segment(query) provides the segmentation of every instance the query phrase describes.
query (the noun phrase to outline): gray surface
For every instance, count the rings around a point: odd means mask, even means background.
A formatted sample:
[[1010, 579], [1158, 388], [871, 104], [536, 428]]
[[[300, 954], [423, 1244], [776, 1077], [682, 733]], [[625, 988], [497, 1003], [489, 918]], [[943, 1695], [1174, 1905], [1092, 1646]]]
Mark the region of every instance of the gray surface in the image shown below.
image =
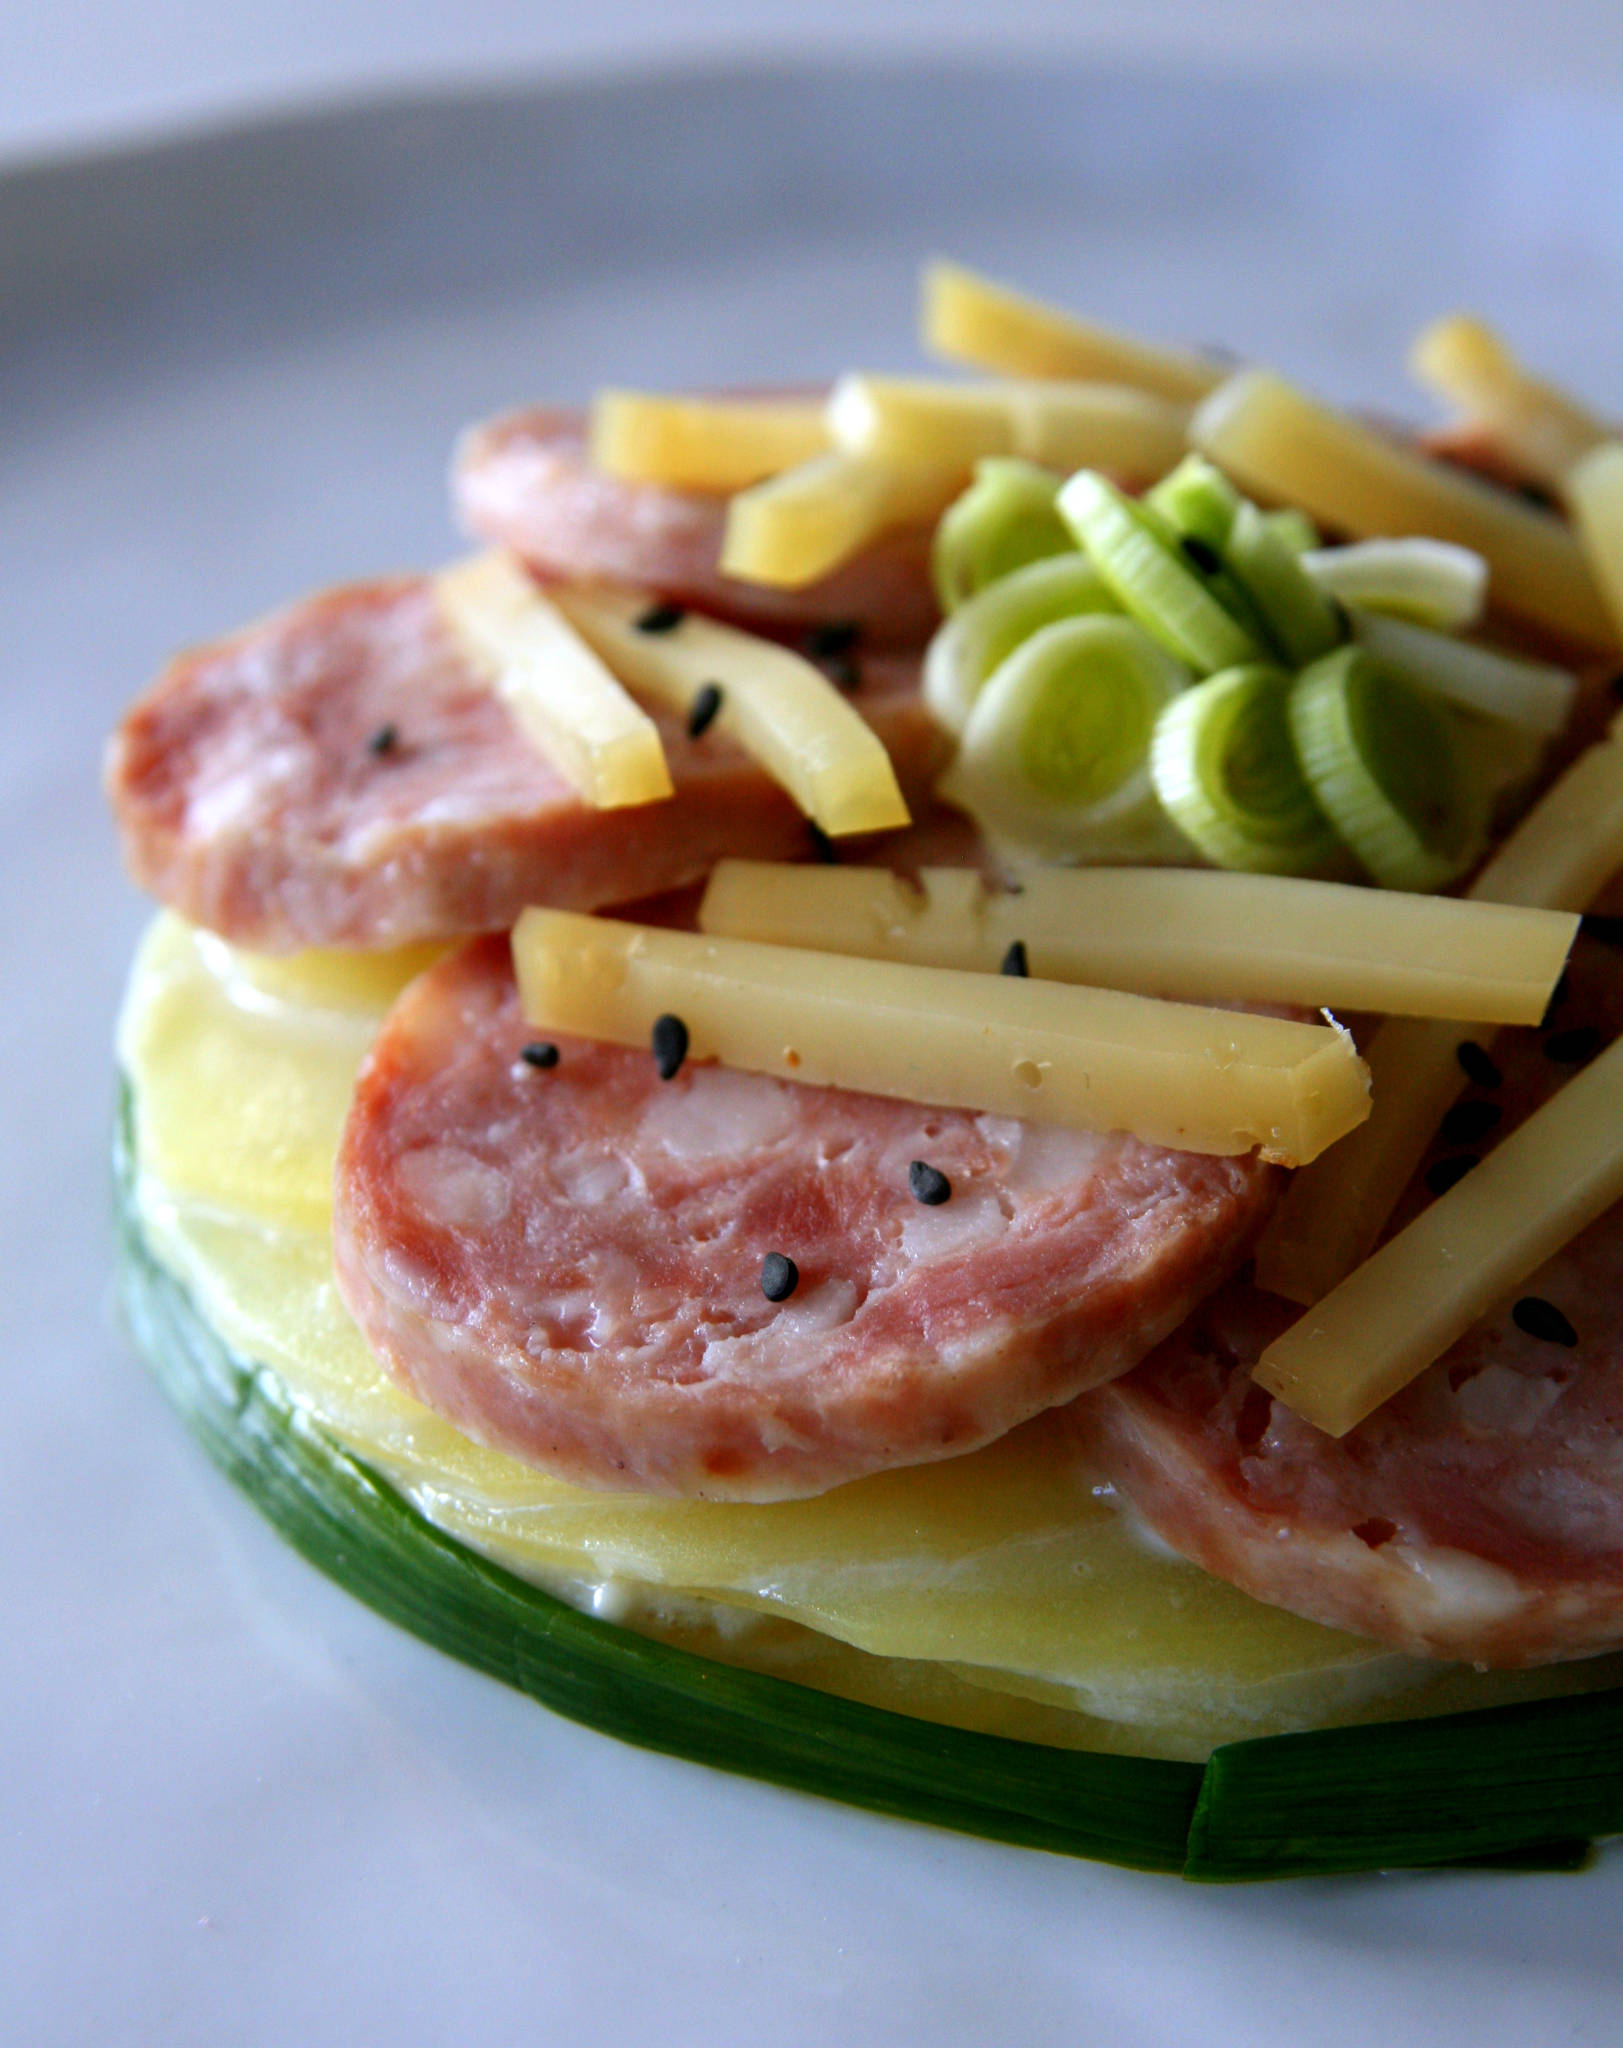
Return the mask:
[[455, 80], [580, 75], [599, 69], [850, 52], [1021, 54], [1050, 60], [1159, 61], [1234, 72], [1315, 67], [1330, 75], [1623, 90], [1623, 12], [1613, 0], [1426, 0], [1220, 0], [1157, 0], [1153, 8], [1100, 0], [738, 0], [457, 0], [149, 0], [22, 0], [0, 11], [0, 157], [360, 90], [436, 87]]
[[142, 908], [120, 883], [93, 781], [99, 736], [165, 653], [320, 581], [444, 555], [443, 464], [456, 426], [496, 404], [619, 381], [783, 380], [910, 358], [914, 261], [940, 248], [1160, 334], [1231, 341], [1351, 399], [1402, 403], [1401, 350], [1419, 318], [1463, 299], [1504, 320], [1537, 360], [1603, 399], [1623, 389], [1623, 134], [1616, 111], [1546, 102], [1215, 86], [1048, 72], [884, 72], [706, 80], [386, 109], [0, 180], [0, 617], [7, 622], [3, 1063], [0, 1522], [8, 1627], [0, 1643], [6, 1762], [0, 1794], [0, 2039], [36, 2043], [522, 2040], [955, 2043], [1071, 2038], [1168, 2044], [1615, 2039], [1623, 1857], [1586, 1879], [1397, 1879], [1210, 1892], [935, 1835], [637, 1753], [558, 1721], [389, 1629], [300, 1564], [208, 1470], [104, 1322], [110, 1016]]

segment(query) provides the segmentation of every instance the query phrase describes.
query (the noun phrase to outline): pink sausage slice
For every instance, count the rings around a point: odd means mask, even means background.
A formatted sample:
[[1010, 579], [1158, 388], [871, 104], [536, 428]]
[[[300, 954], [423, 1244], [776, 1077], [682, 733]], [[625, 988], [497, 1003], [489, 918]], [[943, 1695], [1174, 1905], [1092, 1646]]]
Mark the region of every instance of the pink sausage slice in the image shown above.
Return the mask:
[[[551, 1068], [531, 1066], [505, 943], [477, 941], [418, 980], [399, 1000], [361, 1073], [336, 1174], [335, 1241], [339, 1287], [379, 1360], [409, 1391], [474, 1437], [583, 1486], [752, 1501], [815, 1494], [869, 1472], [963, 1453], [1132, 1365], [1240, 1260], [1273, 1200], [1278, 1175], [1251, 1159], [1221, 1160], [1156, 1150], [1124, 1136], [1101, 1138], [687, 1064], [663, 1082], [650, 1053], [566, 1038]], [[795, 1262], [799, 1285], [776, 1304], [763, 1291], [763, 1264], [776, 1252]], [[909, 1180], [915, 1159], [948, 1177], [949, 1200], [917, 1200]]]
[[[1158, 1534], [1186, 1556], [1261, 1599], [1416, 1653], [1517, 1668], [1623, 1647], [1623, 1209], [1614, 1209], [1566, 1248], [1402, 1394], [1339, 1441], [1320, 1434], [1253, 1383], [1248, 1367], [1299, 1310], [1238, 1282], [1222, 1290], [1130, 1376], [1076, 1404], [1072, 1418], [1094, 1457]], [[1623, 968], [1617, 954], [1581, 938], [1550, 1031], [1503, 1033], [1492, 1054], [1503, 1085], [1473, 1087], [1463, 1105], [1481, 1124], [1499, 1107], [1508, 1130], [1595, 1045], [1623, 1029]], [[1439, 1142], [1407, 1202], [1409, 1212], [1429, 1198], [1424, 1173], [1469, 1152], [1469, 1114], [1452, 1144]]]
[[[182, 655], [125, 717], [110, 745], [105, 776], [130, 872], [138, 883], [192, 920], [256, 950], [389, 946], [509, 926], [528, 902], [590, 910], [698, 881], [722, 854], [791, 859], [811, 851], [806, 823], [787, 797], [716, 728], [693, 741], [677, 716], [657, 716], [677, 794], [659, 804], [599, 813], [585, 806], [461, 657], [443, 626], [427, 579], [406, 578], [340, 588], [307, 599], [227, 640]], [[916, 662], [865, 656], [853, 700], [888, 747], [909, 803], [924, 807], [944, 745], [918, 694]]]
[[824, 625], [853, 623], [875, 644], [918, 647], [933, 631], [939, 617], [928, 570], [930, 523], [898, 529], [821, 581], [798, 590], [781, 590], [723, 576], [718, 568], [726, 511], [726, 496], [629, 482], [596, 471], [588, 457], [579, 413], [538, 408], [507, 415], [471, 430], [461, 442], [452, 475], [456, 513], [469, 533], [514, 549], [546, 576], [628, 582], [770, 632], [790, 635]]

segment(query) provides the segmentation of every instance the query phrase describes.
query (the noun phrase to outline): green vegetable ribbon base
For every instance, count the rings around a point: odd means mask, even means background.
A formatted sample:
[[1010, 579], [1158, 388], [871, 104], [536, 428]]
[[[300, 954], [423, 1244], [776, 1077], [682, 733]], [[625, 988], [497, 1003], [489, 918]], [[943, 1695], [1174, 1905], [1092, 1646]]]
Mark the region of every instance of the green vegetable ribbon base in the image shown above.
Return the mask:
[[127, 1140], [121, 1135], [117, 1163], [120, 1305], [133, 1342], [213, 1459], [308, 1560], [390, 1620], [569, 1718], [641, 1746], [968, 1835], [1214, 1881], [1433, 1865], [1572, 1870], [1587, 1861], [1591, 1837], [1623, 1830], [1623, 1690], [1420, 1721], [1245, 1741], [1218, 1749], [1206, 1765], [1070, 1751], [936, 1725], [712, 1662], [579, 1612], [443, 1535], [392, 1489], [299, 1412], [272, 1374], [235, 1355], [212, 1331], [142, 1237]]

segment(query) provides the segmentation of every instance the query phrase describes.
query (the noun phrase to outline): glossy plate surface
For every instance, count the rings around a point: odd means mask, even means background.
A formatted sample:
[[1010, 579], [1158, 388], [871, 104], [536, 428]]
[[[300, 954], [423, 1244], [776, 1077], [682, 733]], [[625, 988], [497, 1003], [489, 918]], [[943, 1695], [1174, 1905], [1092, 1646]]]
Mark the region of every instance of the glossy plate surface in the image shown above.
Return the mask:
[[1402, 349], [1424, 316], [1465, 303], [1504, 323], [1533, 359], [1603, 403], [1623, 392], [1623, 129], [1612, 106], [987, 68], [688, 77], [332, 114], [0, 180], [0, 615], [6, 622], [3, 860], [8, 892], [0, 1188], [6, 1226], [0, 1520], [8, 1626], [0, 1645], [8, 1766], [0, 1778], [0, 1974], [8, 2035], [31, 2042], [451, 2040], [960, 2043], [1055, 2038], [1298, 2044], [1359, 2034], [1396, 2044], [1607, 2037], [1617, 2015], [1623, 1853], [1584, 1877], [1416, 1876], [1210, 1891], [942, 1834], [706, 1771], [590, 1735], [391, 1628], [304, 1566], [205, 1463], [105, 1322], [111, 1013], [143, 909], [120, 884], [94, 784], [100, 735], [164, 655], [316, 584], [450, 553], [442, 475], [459, 424], [529, 396], [583, 396], [594, 383], [779, 383], [910, 361], [914, 264], [939, 250], [1164, 337], [1228, 343], [1352, 401], [1403, 408]]

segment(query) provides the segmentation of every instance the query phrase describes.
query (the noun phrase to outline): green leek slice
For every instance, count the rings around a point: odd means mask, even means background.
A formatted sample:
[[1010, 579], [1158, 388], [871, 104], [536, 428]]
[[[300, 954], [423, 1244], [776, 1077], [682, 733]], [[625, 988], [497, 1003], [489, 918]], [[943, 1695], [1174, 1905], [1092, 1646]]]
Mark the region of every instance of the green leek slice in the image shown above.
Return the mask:
[[1222, 553], [1223, 563], [1254, 603], [1270, 638], [1289, 665], [1299, 666], [1318, 659], [1340, 643], [1344, 635], [1336, 607], [1304, 570], [1299, 558], [1270, 525], [1256, 506], [1242, 499], [1237, 506]]
[[[1186, 1876], [1207, 1882], [1461, 1862], [1522, 1867], [1581, 1868], [1584, 1838], [1623, 1829], [1623, 1692], [1487, 1709], [1414, 1722], [1262, 1738], [1217, 1749], [1208, 1764], [1191, 1830]], [[1519, 1860], [1529, 1850], [1544, 1851], [1536, 1864]]]
[[1461, 874], [1479, 854], [1487, 821], [1482, 791], [1443, 711], [1358, 648], [1343, 648], [1313, 664], [1298, 677], [1287, 702], [1290, 725], [1301, 768], [1318, 802], [1343, 841], [1382, 886], [1414, 890], [1437, 889]]
[[1098, 473], [1084, 469], [1071, 478], [1059, 493], [1058, 509], [1124, 608], [1161, 647], [1201, 675], [1262, 659], [1264, 647], [1213, 594], [1203, 577], [1179, 554], [1175, 538], [1154, 511], [1133, 501]]
[[1314, 875], [1332, 865], [1341, 845], [1317, 804], [1297, 762], [1286, 708], [1292, 679], [1283, 671], [1264, 664], [1226, 670], [1174, 698], [1162, 713], [1152, 743], [1151, 772], [1156, 792], [1171, 818], [1210, 862], [1222, 868], [1277, 874]]
[[1045, 857], [1138, 859], [1174, 856], [1173, 838], [1150, 783], [1148, 759], [1151, 736], [1164, 705], [1189, 683], [1189, 673], [1129, 619], [1105, 615], [1065, 619], [1040, 629], [1001, 664], [974, 702], [956, 759], [940, 787], [947, 799], [970, 812], [997, 844]]
[[1487, 560], [1475, 551], [1449, 542], [1414, 537], [1370, 540], [1331, 548], [1312, 547], [1300, 564], [1320, 590], [1346, 604], [1396, 616], [1445, 632], [1464, 630], [1480, 620], [1485, 602], [1488, 578]]
[[1009, 654], [1041, 628], [1060, 619], [1094, 613], [1118, 613], [1118, 603], [1088, 557], [1073, 548], [1002, 576], [963, 604], [934, 635], [925, 653], [922, 694], [936, 719], [953, 734], [961, 734], [984, 683]]
[[1146, 494], [1143, 502], [1157, 512], [1179, 536], [1194, 538], [1219, 555], [1226, 549], [1233, 520], [1241, 502], [1239, 493], [1207, 458], [1192, 453]]
[[1516, 659], [1377, 612], [1355, 609], [1350, 612], [1353, 639], [1387, 669], [1410, 683], [1467, 711], [1553, 738], [1566, 727], [1578, 686], [1575, 674], [1557, 667]]
[[1062, 480], [1057, 474], [1021, 459], [992, 457], [976, 463], [975, 481], [947, 510], [936, 527], [931, 554], [932, 577], [942, 612], [950, 616], [980, 590], [1029, 563], [1076, 549], [1076, 542], [1057, 512], [1056, 503]]
[[1264, 514], [1265, 522], [1276, 535], [1294, 554], [1301, 556], [1321, 549], [1321, 537], [1314, 523], [1305, 513], [1294, 507], [1285, 507]]

